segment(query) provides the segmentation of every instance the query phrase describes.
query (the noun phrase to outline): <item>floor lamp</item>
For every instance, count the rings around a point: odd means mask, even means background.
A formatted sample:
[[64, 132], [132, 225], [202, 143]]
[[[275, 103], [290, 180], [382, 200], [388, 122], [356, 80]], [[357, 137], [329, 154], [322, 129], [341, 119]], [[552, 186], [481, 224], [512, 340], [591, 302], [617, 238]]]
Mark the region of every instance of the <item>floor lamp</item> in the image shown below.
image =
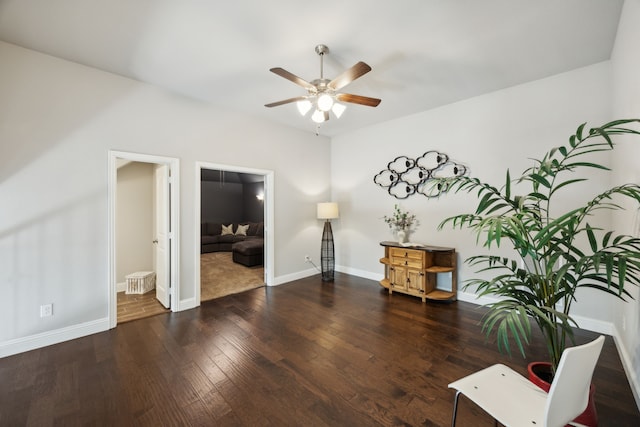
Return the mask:
[[322, 281], [330, 282], [334, 280], [334, 268], [335, 264], [333, 235], [330, 220], [338, 218], [339, 216], [338, 204], [331, 202], [317, 203], [317, 218], [325, 220], [322, 237], [321, 248], [321, 261]]

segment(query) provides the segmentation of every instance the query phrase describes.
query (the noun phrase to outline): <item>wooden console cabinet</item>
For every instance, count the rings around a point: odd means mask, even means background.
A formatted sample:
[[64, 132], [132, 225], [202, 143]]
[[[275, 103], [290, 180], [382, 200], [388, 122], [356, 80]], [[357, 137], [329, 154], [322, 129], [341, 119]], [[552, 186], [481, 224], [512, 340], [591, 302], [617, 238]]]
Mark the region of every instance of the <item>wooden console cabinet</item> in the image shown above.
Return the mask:
[[[390, 294], [397, 292], [420, 297], [424, 303], [428, 299], [436, 300], [455, 301], [457, 296], [457, 255], [454, 248], [427, 246], [405, 246], [396, 242], [380, 242], [385, 251], [384, 257], [379, 260], [385, 267], [385, 277], [380, 283], [383, 287], [387, 288]], [[444, 273], [451, 273], [451, 290], [445, 290], [437, 288], [437, 276]]]

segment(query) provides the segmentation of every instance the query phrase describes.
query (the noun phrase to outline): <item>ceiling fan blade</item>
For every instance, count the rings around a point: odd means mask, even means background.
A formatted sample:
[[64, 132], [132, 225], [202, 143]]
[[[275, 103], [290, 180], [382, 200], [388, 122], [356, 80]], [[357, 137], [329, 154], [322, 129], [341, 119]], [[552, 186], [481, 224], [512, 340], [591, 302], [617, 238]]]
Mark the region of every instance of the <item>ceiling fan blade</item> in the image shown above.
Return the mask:
[[307, 98], [303, 96], [299, 96], [301, 97], [296, 97], [283, 100], [275, 102], [269, 104], [265, 104], [265, 107], [273, 107], [278, 106], [289, 103], [305, 100]]
[[365, 74], [371, 71], [371, 67], [363, 62], [359, 62], [353, 66], [345, 71], [326, 85], [333, 90], [338, 90], [343, 87]]
[[367, 97], [358, 95], [340, 93], [336, 94], [336, 98], [340, 101], [350, 103], [360, 104], [366, 106], [375, 107], [379, 105], [381, 101], [381, 99]]
[[296, 84], [305, 88], [305, 89], [314, 91], [317, 89], [312, 84], [297, 76], [279, 67], [271, 68], [270, 71], [286, 79], [291, 81]]

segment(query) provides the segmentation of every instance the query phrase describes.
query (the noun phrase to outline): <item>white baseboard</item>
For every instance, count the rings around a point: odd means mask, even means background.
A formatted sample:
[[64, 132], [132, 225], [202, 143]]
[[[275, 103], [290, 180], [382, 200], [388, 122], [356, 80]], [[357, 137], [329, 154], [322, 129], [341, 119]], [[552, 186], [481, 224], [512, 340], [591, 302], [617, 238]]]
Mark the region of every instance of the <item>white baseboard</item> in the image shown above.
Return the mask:
[[28, 351], [47, 346], [78, 338], [96, 333], [105, 331], [109, 329], [109, 322], [107, 317], [67, 327], [41, 333], [0, 343], [0, 358]]
[[614, 337], [614, 341], [628, 380], [637, 406], [640, 410], [640, 384], [637, 379], [640, 378], [640, 374], [634, 366], [633, 363], [633, 359], [631, 355], [620, 336], [619, 332], [616, 326], [613, 327], [614, 332], [613, 337]]
[[585, 317], [577, 315], [570, 316], [577, 322], [580, 329], [584, 329], [590, 331], [613, 336], [615, 337], [615, 328], [613, 323]]
[[466, 302], [481, 306], [497, 302], [498, 299], [485, 296], [479, 297], [475, 294], [462, 291], [458, 291], [457, 295], [457, 299], [460, 301]]
[[384, 277], [384, 275], [380, 273], [374, 273], [339, 265], [335, 267], [336, 271], [368, 279], [377, 281], [381, 281]]
[[176, 311], [174, 312], [188, 310], [194, 308], [196, 308], [198, 305], [195, 298], [188, 298], [186, 299], [180, 300], [178, 306], [174, 309], [171, 311]]
[[[286, 283], [322, 273], [314, 268], [312, 268], [302, 271], [281, 276], [274, 278], [274, 286]], [[378, 281], [382, 280], [384, 276], [378, 273], [373, 273], [362, 270], [337, 265], [335, 267], [335, 271], [356, 276]]]
[[[594, 332], [610, 335], [614, 335], [614, 327], [612, 323], [577, 315], [572, 315], [572, 317], [578, 324], [579, 328]], [[472, 293], [462, 292], [458, 291], [458, 300], [479, 305], [485, 305], [497, 302], [499, 301], [499, 299], [486, 296], [478, 297]]]
[[[0, 343], [0, 358], [36, 349], [108, 330], [110, 320], [106, 317], [100, 319], [8, 341]], [[579, 316], [573, 316], [580, 328], [613, 336], [616, 346], [637, 405], [640, 409], [640, 384], [635, 378], [640, 378], [640, 374], [634, 367], [632, 358], [628, 350], [625, 346], [616, 327], [611, 323]], [[311, 276], [319, 273], [315, 268], [302, 271], [274, 278], [274, 286]], [[336, 271], [372, 280], [378, 281], [382, 279], [384, 275], [337, 265]], [[494, 298], [486, 297], [478, 298], [476, 294], [458, 291], [458, 300], [478, 305], [483, 305], [498, 301]], [[197, 307], [195, 298], [181, 299], [177, 311], [186, 310]]]
[[116, 283], [116, 291], [119, 292], [125, 292], [127, 288], [126, 282]]
[[320, 273], [314, 268], [309, 269], [298, 272], [280, 276], [274, 277], [273, 286], [279, 285], [311, 276]]

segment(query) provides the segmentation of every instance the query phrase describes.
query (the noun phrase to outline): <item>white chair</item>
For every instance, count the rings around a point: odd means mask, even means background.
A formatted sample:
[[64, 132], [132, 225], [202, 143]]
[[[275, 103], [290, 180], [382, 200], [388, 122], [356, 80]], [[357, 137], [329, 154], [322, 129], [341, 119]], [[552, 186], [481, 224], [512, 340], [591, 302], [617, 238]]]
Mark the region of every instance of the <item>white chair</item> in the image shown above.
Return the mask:
[[496, 422], [508, 427], [524, 426], [529, 427], [562, 427], [582, 413], [587, 406], [591, 379], [604, 342], [604, 335], [595, 340], [583, 345], [565, 349], [561, 357], [555, 376], [548, 394], [525, 378], [505, 365], [497, 364], [453, 382], [448, 387], [457, 390], [455, 397], [451, 427], [455, 427], [459, 395], [463, 394], [494, 418]]

